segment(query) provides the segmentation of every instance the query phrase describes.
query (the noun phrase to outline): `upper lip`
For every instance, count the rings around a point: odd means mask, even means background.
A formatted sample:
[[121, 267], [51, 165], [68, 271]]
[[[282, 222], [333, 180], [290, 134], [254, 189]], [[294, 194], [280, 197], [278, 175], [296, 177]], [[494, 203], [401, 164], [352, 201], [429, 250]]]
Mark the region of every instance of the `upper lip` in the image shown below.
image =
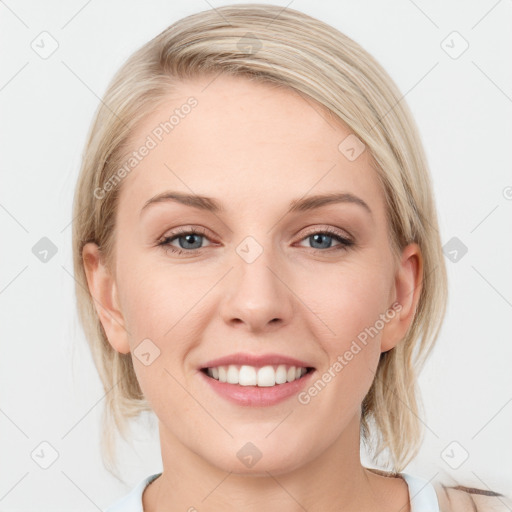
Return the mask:
[[283, 365], [308, 368], [313, 368], [313, 366], [307, 362], [291, 357], [274, 353], [260, 354], [236, 353], [208, 361], [201, 366], [201, 369], [221, 366], [234, 365], [246, 365], [258, 367], [269, 365]]

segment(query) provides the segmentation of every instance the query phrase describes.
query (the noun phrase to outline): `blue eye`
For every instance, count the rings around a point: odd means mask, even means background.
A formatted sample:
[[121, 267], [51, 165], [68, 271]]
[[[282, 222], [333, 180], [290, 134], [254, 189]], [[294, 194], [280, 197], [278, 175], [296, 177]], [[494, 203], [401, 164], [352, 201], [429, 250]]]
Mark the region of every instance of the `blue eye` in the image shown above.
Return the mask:
[[[207, 238], [204, 230], [195, 228], [187, 229], [180, 228], [163, 238], [157, 245], [162, 246], [165, 250], [175, 254], [196, 253], [204, 248], [201, 242], [203, 238]], [[323, 248], [310, 248], [315, 252], [319, 252], [323, 253], [332, 251], [345, 250], [350, 246], [355, 245], [353, 241], [340, 235], [338, 232], [331, 229], [326, 229], [322, 231], [314, 231], [302, 238], [301, 240], [310, 240], [310, 243], [323, 245]], [[170, 244], [177, 240], [180, 248]], [[332, 246], [332, 240], [338, 241], [338, 245]]]
[[[160, 241], [158, 245], [171, 252], [179, 254], [196, 251], [202, 248], [200, 241], [198, 247], [198, 240], [206, 237], [204, 230], [198, 229], [190, 229], [186, 230], [181, 228], [170, 234]], [[174, 240], [179, 240], [185, 238], [185, 242], [179, 244], [181, 248], [170, 245]]]
[[[321, 232], [316, 232], [313, 234], [307, 236], [303, 239], [309, 239], [311, 243], [319, 243], [320, 245], [324, 245], [323, 249], [332, 249], [332, 240], [338, 241], [340, 245], [334, 247], [334, 249], [344, 249], [354, 244], [352, 241], [333, 232], [329, 231], [323, 231]], [[313, 247], [313, 249], [318, 250], [322, 250], [317, 248]]]

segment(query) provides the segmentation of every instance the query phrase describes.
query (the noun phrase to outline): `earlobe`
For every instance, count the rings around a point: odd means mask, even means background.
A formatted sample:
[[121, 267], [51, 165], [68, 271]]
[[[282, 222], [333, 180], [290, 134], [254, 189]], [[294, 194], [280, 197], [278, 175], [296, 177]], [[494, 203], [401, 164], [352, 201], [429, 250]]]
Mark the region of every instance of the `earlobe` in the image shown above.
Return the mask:
[[130, 352], [129, 340], [118, 298], [117, 288], [114, 277], [104, 262], [99, 248], [97, 244], [90, 242], [85, 245], [82, 252], [82, 257], [90, 293], [92, 297], [95, 308], [109, 342], [114, 349], [119, 352], [125, 354]]
[[393, 301], [394, 309], [396, 313], [384, 328], [381, 339], [381, 352], [385, 352], [392, 349], [402, 340], [413, 321], [421, 292], [422, 286], [423, 262], [420, 247], [415, 243], [411, 243], [403, 250], [401, 260], [395, 276], [394, 289], [395, 300]]

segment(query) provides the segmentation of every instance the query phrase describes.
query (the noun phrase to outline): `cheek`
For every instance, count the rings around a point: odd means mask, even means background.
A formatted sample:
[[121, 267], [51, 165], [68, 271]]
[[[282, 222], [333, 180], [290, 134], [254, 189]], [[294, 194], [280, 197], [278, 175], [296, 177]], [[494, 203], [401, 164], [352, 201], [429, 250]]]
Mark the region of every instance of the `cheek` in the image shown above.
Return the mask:
[[[205, 294], [215, 281], [204, 276], [192, 276], [177, 269], [170, 269], [168, 264], [150, 263], [142, 257], [137, 258], [133, 254], [130, 260], [126, 259], [119, 264], [119, 284], [123, 314], [129, 334], [130, 348], [135, 357], [142, 351], [144, 342], [150, 351], [159, 355], [151, 365], [150, 371], [135, 358], [134, 365], [142, 388], [156, 381], [163, 378], [166, 382], [170, 378], [165, 369], [174, 374], [181, 368], [189, 352], [194, 348], [209, 317], [205, 309], [209, 302], [203, 298]], [[151, 397], [151, 391], [147, 390], [146, 396]]]
[[120, 281], [124, 287], [120, 290], [123, 296], [123, 313], [129, 333], [133, 364], [137, 379], [144, 395], [155, 411], [163, 411], [183, 406], [182, 402], [186, 397], [180, 395], [180, 388], [175, 379], [182, 382], [181, 367], [187, 353], [190, 349], [190, 323], [194, 310], [190, 311], [194, 303], [194, 297], [186, 297], [182, 290], [185, 284], [159, 269], [147, 264], [138, 265], [135, 258], [120, 265]]
[[321, 324], [338, 348], [342, 349], [367, 328], [374, 325], [390, 306], [389, 300], [391, 285], [391, 278], [384, 264], [366, 264], [362, 262], [340, 267], [336, 272], [332, 267], [325, 270], [324, 275], [320, 266], [314, 280], [309, 281], [310, 285], [301, 287], [303, 296], [307, 297], [307, 304], [318, 318], [322, 320]]
[[120, 254], [128, 255], [118, 259], [117, 268], [118, 276], [117, 280], [123, 314], [133, 338], [148, 337], [161, 338], [176, 322], [183, 311], [188, 293], [186, 283], [178, 270], [171, 272], [165, 261], [157, 262], [147, 256], [157, 248], [145, 249], [138, 248], [136, 240], [119, 240]]
[[[380, 340], [384, 325], [381, 319], [390, 306], [389, 299], [392, 277], [384, 261], [371, 263], [366, 260], [359, 263], [349, 264], [335, 272], [331, 269], [326, 270], [325, 275], [317, 274], [315, 279], [307, 289], [302, 289], [303, 296], [308, 296], [307, 305], [316, 314], [310, 328], [315, 331], [317, 339], [329, 359], [329, 367], [321, 372], [320, 379], [334, 383], [327, 386], [337, 395], [333, 402], [341, 415], [344, 409], [357, 407], [366, 394], [373, 380], [381, 353]], [[317, 286], [323, 282], [328, 284], [324, 286]]]

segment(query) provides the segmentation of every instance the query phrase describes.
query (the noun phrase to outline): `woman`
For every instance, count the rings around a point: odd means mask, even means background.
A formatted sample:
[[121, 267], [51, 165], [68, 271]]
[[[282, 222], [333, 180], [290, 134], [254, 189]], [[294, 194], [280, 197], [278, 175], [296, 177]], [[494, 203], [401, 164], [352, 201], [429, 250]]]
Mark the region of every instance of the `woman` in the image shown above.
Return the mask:
[[[421, 445], [417, 377], [438, 336], [446, 305], [446, 274], [428, 169], [415, 124], [400, 92], [377, 62], [355, 42], [328, 25], [295, 10], [275, 6], [254, 4], [229, 6], [192, 15], [175, 23], [137, 51], [121, 68], [110, 85], [91, 128], [75, 196], [73, 246], [80, 315], [107, 395], [104, 445], [110, 462], [114, 460], [112, 422], [124, 434], [126, 421], [149, 409], [158, 417], [163, 471], [145, 479], [108, 511], [145, 510], [293, 510], [422, 511], [483, 509], [505, 503], [500, 494], [461, 487], [445, 487], [402, 472]], [[387, 472], [361, 466], [360, 440], [382, 464], [393, 469]]]

